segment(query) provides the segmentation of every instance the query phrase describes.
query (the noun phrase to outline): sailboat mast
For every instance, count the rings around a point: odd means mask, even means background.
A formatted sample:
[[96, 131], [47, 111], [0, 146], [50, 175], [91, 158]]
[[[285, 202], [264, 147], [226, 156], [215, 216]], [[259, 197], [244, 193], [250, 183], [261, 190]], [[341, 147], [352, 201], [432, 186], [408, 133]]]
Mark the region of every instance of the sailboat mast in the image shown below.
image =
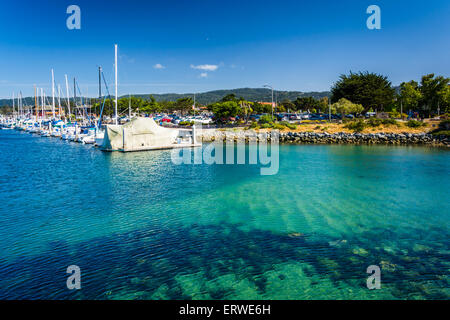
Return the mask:
[[117, 126], [118, 122], [118, 75], [117, 56], [117, 44], [115, 44], [115, 123]]
[[44, 97], [43, 88], [41, 88], [41, 98], [42, 114], [42, 120], [45, 120], [45, 116], [44, 103], [45, 105]]
[[[99, 79], [98, 77], [99, 83], [99, 109], [102, 104], [102, 99], [101, 82], [101, 76], [102, 68], [103, 67], [99, 66], [99, 75], [98, 73]], [[101, 119], [98, 120], [101, 121]], [[99, 115], [100, 117], [100, 114]]]
[[26, 112], [23, 104], [23, 95], [21, 91], [20, 94], [20, 102], [22, 111], [22, 115], [24, 119], [25, 117]]
[[58, 108], [59, 118], [61, 119], [62, 112], [61, 99], [61, 88], [59, 83], [58, 85]]
[[70, 99], [69, 94], [68, 79], [67, 74], [65, 74], [66, 90], [67, 104], [68, 108], [68, 112], [69, 122], [70, 122], [71, 111], [70, 106]]
[[52, 79], [52, 112], [53, 120], [55, 117], [55, 94], [54, 77], [54, 71], [55, 70], [51, 69]]
[[37, 102], [36, 89], [36, 85], [34, 85], [34, 101], [36, 116], [36, 123], [38, 120], [38, 109]]
[[13, 119], [15, 116], [15, 93], [13, 92], [12, 100], [13, 104]]
[[19, 99], [20, 95], [20, 90], [17, 95], [16, 100], [18, 111], [17, 109], [17, 114], [18, 120], [21, 116], [20, 101]]
[[89, 96], [89, 90], [88, 92], [89, 87], [87, 84], [86, 89], [86, 106], [87, 104], [86, 111], [89, 118], [89, 123], [91, 126], [92, 122], [92, 117], [91, 102]]
[[20, 111], [20, 117], [23, 118], [23, 109], [21, 97], [22, 93], [21, 95], [21, 91], [19, 91], [18, 102], [19, 107]]
[[75, 76], [73, 80], [74, 88], [74, 110], [75, 118], [77, 118], [77, 112], [76, 108], [77, 110], [76, 94], [76, 81]]

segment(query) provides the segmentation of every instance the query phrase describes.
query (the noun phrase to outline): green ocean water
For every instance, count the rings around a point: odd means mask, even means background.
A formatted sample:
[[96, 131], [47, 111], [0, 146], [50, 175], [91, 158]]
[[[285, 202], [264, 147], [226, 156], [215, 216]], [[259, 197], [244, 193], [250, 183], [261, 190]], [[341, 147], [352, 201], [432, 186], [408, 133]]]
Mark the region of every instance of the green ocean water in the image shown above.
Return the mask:
[[[450, 295], [450, 150], [421, 147], [300, 145], [280, 146], [278, 175], [261, 176], [259, 165], [174, 165], [169, 151], [130, 153], [104, 153], [92, 147], [10, 131], [0, 131], [0, 299], [356, 299], [449, 299]], [[81, 268], [83, 289], [74, 291], [66, 289], [66, 267], [74, 264]], [[381, 290], [368, 290], [366, 268], [377, 264], [381, 269]]]

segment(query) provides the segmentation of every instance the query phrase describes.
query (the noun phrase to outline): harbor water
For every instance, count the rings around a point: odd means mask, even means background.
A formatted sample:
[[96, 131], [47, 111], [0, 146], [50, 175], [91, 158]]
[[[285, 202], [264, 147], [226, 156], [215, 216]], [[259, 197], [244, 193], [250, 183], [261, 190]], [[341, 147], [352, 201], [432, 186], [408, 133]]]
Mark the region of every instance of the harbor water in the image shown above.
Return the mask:
[[[262, 176], [259, 165], [244, 165], [173, 164], [170, 150], [133, 153], [106, 153], [90, 146], [9, 130], [0, 130], [0, 299], [450, 299], [450, 150], [439, 148], [392, 146], [311, 145], [281, 145], [279, 149], [279, 171], [277, 175]], [[75, 264], [81, 269], [81, 290], [68, 290], [66, 268]], [[381, 290], [367, 289], [368, 268], [371, 264], [381, 268]]]

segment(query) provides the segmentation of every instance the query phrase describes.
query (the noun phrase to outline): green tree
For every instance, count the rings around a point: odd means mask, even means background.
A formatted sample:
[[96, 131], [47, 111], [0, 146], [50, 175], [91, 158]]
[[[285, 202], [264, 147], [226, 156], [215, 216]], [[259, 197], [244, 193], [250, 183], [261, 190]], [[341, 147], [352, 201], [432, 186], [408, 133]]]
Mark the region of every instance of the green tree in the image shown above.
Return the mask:
[[146, 113], [153, 113], [160, 112], [160, 106], [154, 97], [151, 95], [148, 100], [144, 100], [141, 107], [140, 106], [139, 111]]
[[[230, 93], [232, 94], [229, 94], [223, 97], [221, 101], [224, 102], [231, 101], [235, 101], [235, 102], [239, 100], [237, 99], [235, 94], [234, 93]], [[241, 99], [243, 99], [242, 97]]]
[[390, 105], [394, 102], [394, 97], [395, 91], [392, 87], [390, 81], [388, 81], [387, 77], [373, 73], [365, 72], [353, 73], [351, 71], [349, 75], [341, 75], [339, 80], [334, 85], [331, 90], [332, 96], [331, 98], [332, 102], [338, 102], [342, 97], [357, 104], [361, 104], [365, 110], [372, 108], [382, 109]]
[[284, 109], [289, 111], [291, 112], [296, 110], [296, 106], [293, 102], [288, 99], [284, 99], [281, 103], [280, 105], [284, 107]]
[[239, 101], [239, 105], [241, 109], [241, 114], [242, 114], [244, 118], [246, 123], [247, 123], [250, 116], [254, 111], [254, 103], [249, 101], [247, 101], [241, 98]]
[[259, 103], [260, 102], [256, 102], [253, 104], [253, 108], [254, 112], [259, 114], [262, 113], [271, 113], [272, 109], [271, 105]]
[[178, 99], [175, 103], [175, 107], [177, 111], [178, 110], [183, 114], [188, 113], [192, 108], [194, 104], [194, 102], [192, 98], [188, 97]]
[[342, 97], [339, 101], [331, 105], [331, 112], [334, 114], [338, 113], [343, 115], [348, 114], [358, 114], [364, 111], [363, 105], [359, 104], [355, 104], [348, 100]]
[[242, 109], [240, 104], [235, 101], [226, 101], [224, 102], [218, 102], [208, 106], [208, 110], [214, 113], [216, 119], [221, 122], [225, 122], [227, 121], [229, 117], [236, 117], [237, 115], [241, 115], [244, 113]]
[[141, 98], [132, 96], [130, 97], [123, 97], [118, 100], [118, 110], [119, 114], [128, 114], [128, 111], [131, 106], [131, 112], [135, 112], [139, 110], [145, 105], [145, 101]]
[[432, 113], [436, 113], [438, 107], [446, 104], [447, 95], [449, 83], [450, 79], [442, 76], [436, 76], [436, 78], [434, 74], [429, 74], [422, 77], [421, 81], [420, 90], [422, 95], [421, 108], [421, 113], [428, 116]]
[[409, 82], [405, 82], [401, 83], [400, 88], [400, 92], [398, 100], [403, 104], [404, 111], [405, 110], [409, 109], [416, 110], [422, 98], [422, 95], [421, 91], [417, 82], [413, 80]]
[[440, 113], [450, 113], [450, 86], [448, 86], [440, 92], [440, 96], [442, 101], [439, 106], [440, 108]]
[[282, 113], [286, 112], [286, 109], [284, 105], [282, 104], [280, 104], [276, 106], [276, 110], [273, 111], [276, 112]]
[[294, 101], [295, 107], [296, 105], [296, 110], [301, 110], [306, 111], [304, 110], [320, 109], [320, 104], [319, 100], [315, 99], [312, 97], [299, 97]]
[[162, 112], [171, 113], [175, 111], [176, 111], [176, 105], [174, 101], [160, 101], [159, 104], [160, 104], [160, 108]]

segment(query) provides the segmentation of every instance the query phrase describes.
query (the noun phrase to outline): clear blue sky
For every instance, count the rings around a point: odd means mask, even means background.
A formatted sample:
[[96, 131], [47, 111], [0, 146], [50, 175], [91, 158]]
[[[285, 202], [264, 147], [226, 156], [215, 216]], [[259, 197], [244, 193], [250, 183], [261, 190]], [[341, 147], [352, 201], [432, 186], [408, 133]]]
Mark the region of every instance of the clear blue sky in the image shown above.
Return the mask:
[[[83, 0], [25, 1], [1, 1], [0, 8], [0, 97], [7, 98], [15, 91], [22, 90], [24, 95], [33, 95], [33, 84], [49, 89], [51, 76], [50, 69], [54, 68], [57, 83], [63, 84], [65, 72], [70, 78], [77, 77], [84, 95], [94, 96], [97, 92], [97, 65], [103, 66], [108, 81], [113, 82], [114, 42], [119, 44], [119, 94], [136, 93], [196, 92], [243, 87], [259, 87], [267, 83], [280, 90], [319, 91], [328, 90], [340, 74], [352, 71], [370, 71], [387, 75], [394, 85], [406, 80], [418, 80], [423, 73], [434, 73], [450, 76], [450, 1], [389, 0], [293, 1], [212, 0], [87, 1]], [[366, 7], [375, 3], [381, 7], [382, 30], [367, 30], [366, 25]], [[81, 9], [81, 30], [67, 30], [66, 25], [66, 7], [76, 3]], [[155, 68], [159, 63], [163, 68]]]

